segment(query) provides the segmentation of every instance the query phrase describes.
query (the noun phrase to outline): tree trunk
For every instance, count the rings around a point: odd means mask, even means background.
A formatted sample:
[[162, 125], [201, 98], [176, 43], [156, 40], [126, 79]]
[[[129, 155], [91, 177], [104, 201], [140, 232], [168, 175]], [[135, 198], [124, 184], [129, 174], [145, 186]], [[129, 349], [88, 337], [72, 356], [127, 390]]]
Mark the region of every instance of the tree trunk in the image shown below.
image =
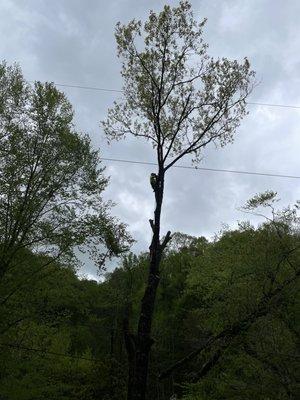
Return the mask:
[[[159, 273], [159, 267], [161, 258], [161, 254], [167, 242], [160, 244], [160, 223], [164, 186], [164, 172], [161, 167], [157, 179], [157, 184], [155, 190], [156, 205], [154, 215], [154, 221], [150, 221], [153, 234], [150, 248], [150, 261], [148, 279], [141, 305], [141, 309], [137, 335], [135, 339], [134, 375], [133, 379], [128, 386], [127, 400], [145, 400], [147, 384], [148, 370], [150, 350], [153, 343], [151, 336], [151, 329], [157, 288], [160, 280]], [[132, 366], [129, 365], [130, 373], [132, 373]], [[169, 238], [170, 233], [167, 234]]]

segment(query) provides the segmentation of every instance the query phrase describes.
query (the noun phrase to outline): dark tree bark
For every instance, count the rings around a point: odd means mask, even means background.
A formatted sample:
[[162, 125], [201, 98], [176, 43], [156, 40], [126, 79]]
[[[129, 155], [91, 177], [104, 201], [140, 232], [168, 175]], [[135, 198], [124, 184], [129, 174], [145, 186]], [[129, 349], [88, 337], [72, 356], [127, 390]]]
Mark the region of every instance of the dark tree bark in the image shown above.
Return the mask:
[[134, 340], [134, 346], [129, 344], [134, 339], [127, 337], [127, 350], [129, 362], [129, 376], [127, 400], [144, 400], [146, 394], [150, 350], [154, 341], [151, 336], [151, 329], [153, 317], [156, 294], [160, 279], [160, 271], [159, 269], [162, 253], [171, 237], [169, 231], [165, 239], [161, 244], [160, 237], [160, 223], [164, 190], [164, 176], [165, 172], [162, 165], [160, 165], [157, 177], [157, 184], [155, 190], [155, 195], [156, 205], [154, 215], [154, 220], [150, 220], [152, 232], [152, 240], [149, 249], [149, 268], [148, 279], [141, 305], [140, 318], [139, 318], [137, 335]]

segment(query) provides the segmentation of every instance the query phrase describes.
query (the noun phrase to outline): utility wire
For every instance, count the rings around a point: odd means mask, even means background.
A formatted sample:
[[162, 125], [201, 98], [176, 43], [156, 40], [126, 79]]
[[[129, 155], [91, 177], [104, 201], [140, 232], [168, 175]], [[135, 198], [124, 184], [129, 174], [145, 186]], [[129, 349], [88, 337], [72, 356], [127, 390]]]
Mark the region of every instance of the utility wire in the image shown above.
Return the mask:
[[[300, 176], [289, 175], [277, 174], [266, 173], [245, 171], [234, 170], [220, 169], [200, 167], [195, 167], [180, 165], [174, 165], [173, 167], [177, 168], [192, 169], [198, 169], [203, 171], [220, 172], [250, 175], [262, 176], [283, 178], [296, 179], [300, 179]], [[89, 86], [72, 85], [52, 82], [57, 86], [73, 88], [88, 90], [101, 91], [112, 92], [123, 93], [123, 90], [104, 88]], [[246, 102], [247, 104], [252, 105], [275, 107], [287, 108], [300, 109], [300, 106], [280, 104], [276, 104], [255, 102]], [[102, 158], [102, 160], [119, 162], [136, 164], [151, 165], [156, 165], [155, 163], [138, 161], [130, 160], [119, 159], [109, 158]]]
[[293, 105], [277, 104], [266, 103], [252, 102], [247, 102], [246, 100], [246, 104], [253, 105], [265, 106], [272, 107], [278, 107], [287, 108], [300, 109], [300, 106]]
[[78, 356], [73, 356], [68, 354], [56, 352], [49, 351], [45, 351], [41, 349], [33, 348], [31, 348], [19, 345], [7, 343], [1, 343], [0, 346], [3, 347], [13, 348], [26, 351], [46, 354], [61, 357], [65, 357], [78, 360], [82, 360], [96, 362], [103, 362], [103, 360], [84, 357]]
[[[220, 172], [251, 175], [274, 177], [283, 178], [300, 179], [300, 176], [291, 175], [275, 174], [258, 172], [254, 172], [237, 170], [221, 169], [213, 168], [199, 167], [195, 167], [184, 165], [173, 165], [172, 168], [177, 168], [197, 170], [216, 172]], [[138, 161], [112, 158], [101, 157], [102, 160], [107, 161], [120, 162], [125, 163], [136, 164], [156, 166], [157, 164], [153, 162]]]
[[104, 88], [95, 87], [85, 86], [75, 85], [61, 84], [53, 82], [56, 86], [72, 88], [82, 89], [89, 90], [99, 91], [114, 92], [123, 93], [123, 90], [112, 89]]
[[[69, 358], [71, 359], [88, 361], [101, 363], [104, 361], [96, 358], [92, 358], [77, 356], [73, 356], [65, 353], [61, 353], [49, 351], [45, 351], [41, 349], [25, 347], [25, 346], [18, 345], [7, 343], [4, 343], [0, 344], [1, 347], [12, 348], [29, 352], [40, 353], [44, 355], [49, 355], [59, 357]], [[282, 356], [288, 358], [295, 359], [299, 358], [299, 356], [279, 353], [274, 353], [262, 352], [267, 355], [272, 354]]]
[[[91, 86], [72, 85], [68, 84], [58, 83], [52, 82], [57, 86], [64, 87], [81, 89], [88, 90], [99, 91], [110, 92], [123, 93], [124, 91], [122, 90], [106, 88], [103, 88]], [[246, 104], [253, 105], [265, 106], [270, 107], [278, 107], [285, 108], [300, 109], [300, 106], [295, 105], [277, 104], [268, 103], [252, 102], [246, 102]], [[28, 81], [33, 83], [35, 81]]]

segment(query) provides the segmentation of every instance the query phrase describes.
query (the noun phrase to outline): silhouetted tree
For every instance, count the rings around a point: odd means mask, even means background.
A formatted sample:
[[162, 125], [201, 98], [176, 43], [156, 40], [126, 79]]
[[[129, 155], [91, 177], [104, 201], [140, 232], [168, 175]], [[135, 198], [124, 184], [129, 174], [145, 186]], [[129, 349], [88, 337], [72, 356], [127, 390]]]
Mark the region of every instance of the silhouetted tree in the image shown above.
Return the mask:
[[171, 237], [170, 231], [162, 240], [160, 236], [160, 224], [166, 172], [185, 156], [192, 155], [194, 162], [199, 162], [201, 152], [210, 142], [223, 146], [232, 141], [236, 129], [245, 114], [245, 101], [252, 88], [253, 73], [246, 58], [242, 63], [224, 58], [215, 60], [207, 55], [207, 44], [203, 42], [202, 31], [206, 21], [195, 22], [189, 1], [180, 1], [179, 6], [174, 8], [167, 6], [158, 14], [151, 11], [148, 19], [143, 26], [141, 21], [133, 20], [126, 25], [117, 24], [116, 37], [118, 48], [118, 55], [122, 60], [122, 75], [124, 79], [124, 100], [115, 104], [108, 112], [108, 117], [103, 126], [108, 139], [121, 139], [127, 134], [143, 138], [151, 143], [156, 152], [157, 162], [156, 183], [152, 183], [156, 202], [154, 217], [150, 222], [152, 233], [148, 280], [142, 301], [139, 321], [136, 335], [129, 334], [132, 346], [128, 346], [131, 372], [128, 385], [128, 399], [139, 400], [145, 399], [150, 351], [153, 341], [151, 337], [151, 329], [156, 293], [160, 278], [159, 268], [162, 254]]

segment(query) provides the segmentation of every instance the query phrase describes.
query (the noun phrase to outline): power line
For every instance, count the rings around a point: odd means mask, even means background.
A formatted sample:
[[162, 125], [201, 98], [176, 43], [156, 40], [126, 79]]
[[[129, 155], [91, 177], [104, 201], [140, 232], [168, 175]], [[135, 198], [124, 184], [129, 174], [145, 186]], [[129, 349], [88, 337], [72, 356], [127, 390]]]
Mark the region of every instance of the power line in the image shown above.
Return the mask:
[[73, 88], [89, 90], [99, 91], [114, 92], [123, 93], [123, 90], [112, 89], [106, 88], [93, 87], [87, 86], [73, 85], [63, 84], [52, 82], [57, 86]]
[[40, 353], [61, 357], [65, 357], [78, 360], [82, 360], [96, 362], [103, 362], [103, 360], [84, 357], [78, 356], [74, 356], [64, 353], [55, 352], [51, 351], [45, 351], [41, 349], [25, 347], [25, 346], [18, 345], [7, 343], [1, 343], [0, 346], [3, 347], [13, 348], [26, 351]]
[[278, 107], [287, 108], [300, 109], [300, 106], [291, 105], [277, 104], [266, 103], [250, 102], [246, 102], [246, 104], [252, 105], [256, 105], [272, 107]]
[[[73, 85], [53, 82], [56, 86], [64, 87], [81, 89], [88, 90], [98, 91], [111, 92], [122, 93], [125, 91], [116, 89], [105, 88], [90, 86]], [[245, 102], [250, 105], [255, 105], [271, 107], [278, 107], [285, 108], [300, 109], [300, 106], [295, 105], [277, 104], [270, 103], [250, 102]], [[29, 81], [32, 82], [34, 81]]]
[[[221, 169], [213, 168], [199, 167], [195, 167], [184, 165], [173, 165], [172, 168], [177, 168], [197, 170], [216, 172], [220, 172], [240, 174], [250, 175], [265, 176], [270, 177], [287, 178], [296, 179], [300, 179], [300, 176], [291, 175], [275, 174], [258, 172], [254, 172], [237, 170]], [[102, 160], [107, 161], [119, 162], [135, 164], [147, 165], [156, 166], [157, 164], [153, 162], [138, 161], [112, 158], [101, 157]]]

